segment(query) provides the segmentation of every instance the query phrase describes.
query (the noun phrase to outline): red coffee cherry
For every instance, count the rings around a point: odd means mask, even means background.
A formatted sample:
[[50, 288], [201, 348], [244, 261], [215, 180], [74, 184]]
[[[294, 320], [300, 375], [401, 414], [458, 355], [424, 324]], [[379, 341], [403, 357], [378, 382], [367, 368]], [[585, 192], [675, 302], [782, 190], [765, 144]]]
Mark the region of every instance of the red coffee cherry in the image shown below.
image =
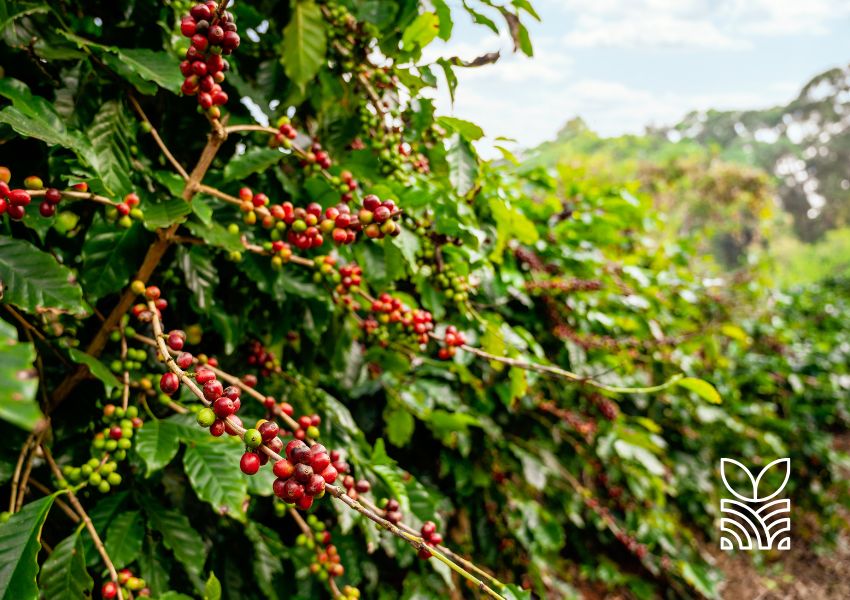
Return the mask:
[[160, 380], [160, 388], [163, 393], [170, 396], [174, 394], [179, 389], [180, 381], [176, 374], [169, 372], [163, 374]]
[[106, 600], [111, 600], [117, 597], [118, 591], [118, 586], [114, 582], [110, 581], [103, 584], [101, 591], [102, 598]]
[[220, 381], [213, 379], [204, 383], [202, 389], [205, 399], [210, 402], [214, 402], [219, 398], [224, 395], [224, 390]]
[[260, 458], [255, 452], [245, 452], [240, 461], [240, 468], [242, 472], [249, 475], [253, 475], [257, 473], [260, 467]]

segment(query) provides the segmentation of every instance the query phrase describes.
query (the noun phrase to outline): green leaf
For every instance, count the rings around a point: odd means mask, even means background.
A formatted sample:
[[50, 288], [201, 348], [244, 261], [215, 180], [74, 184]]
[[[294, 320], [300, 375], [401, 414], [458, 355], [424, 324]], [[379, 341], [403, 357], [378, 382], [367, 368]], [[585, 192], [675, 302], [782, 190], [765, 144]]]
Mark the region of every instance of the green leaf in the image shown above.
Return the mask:
[[213, 263], [211, 254], [209, 250], [198, 245], [188, 251], [182, 247], [177, 250], [177, 263], [185, 275], [185, 285], [192, 291], [196, 308], [201, 312], [205, 312], [212, 307], [215, 297], [215, 287], [218, 281], [218, 272]]
[[[124, 502], [127, 496], [127, 492], [118, 492], [105, 497], [98, 502], [93, 509], [89, 510], [89, 516], [95, 529], [102, 538], [105, 533], [106, 529], [118, 513]], [[96, 565], [101, 559], [87, 530], [85, 530], [82, 538], [87, 564], [90, 567]]]
[[91, 156], [92, 166], [99, 174], [108, 193], [122, 197], [131, 191], [133, 187], [129, 177], [131, 171], [130, 154], [131, 139], [134, 144], [134, 124], [127, 116], [121, 104], [117, 101], [108, 101], [103, 104], [93, 120], [87, 132], [88, 141], [92, 148]]
[[142, 428], [138, 430], [135, 439], [134, 449], [145, 463], [147, 476], [163, 468], [173, 459], [177, 452], [180, 444], [179, 429], [173, 422], [166, 420], [151, 420], [146, 422]]
[[87, 232], [82, 251], [83, 264], [80, 273], [80, 279], [89, 300], [97, 300], [108, 294], [118, 291], [125, 287], [135, 271], [135, 264], [133, 258], [141, 255], [147, 245], [147, 236], [140, 224], [134, 223], [128, 230], [97, 217]]
[[722, 404], [722, 399], [720, 395], [712, 384], [704, 380], [696, 378], [687, 377], [678, 380], [675, 384], [695, 393], [703, 399], [713, 404]]
[[436, 14], [439, 20], [439, 26], [438, 35], [442, 40], [447, 41], [451, 38], [453, 27], [453, 22], [450, 8], [448, 4], [445, 0], [432, 0]]
[[225, 181], [240, 181], [255, 173], [262, 172], [268, 169], [279, 162], [285, 155], [278, 149], [267, 148], [258, 146], [252, 146], [243, 154], [235, 157], [229, 161], [224, 170], [224, 177]]
[[314, 78], [325, 61], [326, 47], [327, 43], [326, 34], [326, 25], [320, 7], [313, 1], [299, 1], [295, 2], [290, 22], [285, 28], [283, 34], [282, 62], [286, 75], [295, 83], [303, 89], [307, 83]]
[[461, 137], [458, 132], [448, 138], [446, 159], [449, 166], [449, 181], [459, 195], [463, 196], [473, 189], [478, 175], [478, 162], [477, 157], [470, 143]]
[[284, 572], [282, 559], [286, 554], [286, 549], [275, 531], [252, 520], [247, 523], [245, 530], [246, 535], [252, 544], [254, 555], [252, 562], [253, 571], [260, 591], [265, 598], [276, 599], [280, 598], [278, 582], [280, 577]]
[[167, 509], [154, 499], [149, 499], [145, 504], [144, 508], [151, 527], [162, 535], [163, 544], [172, 551], [177, 561], [181, 563], [188, 573], [196, 578], [200, 578], [203, 573], [207, 555], [207, 549], [199, 533], [194, 529], [186, 516], [178, 511]]
[[111, 371], [101, 362], [97, 359], [76, 348], [71, 348], [68, 352], [72, 360], [79, 364], [85, 364], [88, 368], [91, 374], [103, 383], [108, 394], [114, 389], [122, 385]]
[[186, 216], [192, 212], [191, 204], [182, 199], [174, 198], [162, 202], [146, 204], [143, 209], [144, 221], [145, 227], [152, 231], [161, 228], [165, 228], [175, 223], [184, 221]]
[[39, 575], [39, 585], [44, 596], [45, 600], [77, 600], [91, 596], [94, 582], [86, 569], [84, 550], [79, 529], [54, 547], [53, 551], [44, 562]]
[[409, 26], [404, 31], [402, 37], [402, 46], [404, 51], [408, 53], [420, 52], [437, 37], [440, 31], [440, 21], [437, 15], [432, 12], [424, 12], [419, 14]]
[[142, 552], [139, 557], [138, 561], [140, 569], [140, 574], [152, 592], [153, 597], [159, 598], [162, 592], [169, 587], [170, 558], [166, 556], [161, 544], [153, 540], [152, 535], [147, 535], [144, 540]]
[[407, 445], [411, 438], [415, 427], [415, 422], [414, 418], [408, 411], [401, 408], [397, 408], [385, 411], [384, 417], [386, 424], [386, 432], [388, 441], [395, 446], [400, 447]]
[[145, 529], [141, 513], [137, 511], [128, 511], [117, 515], [108, 528], [104, 544], [108, 555], [118, 569], [124, 568], [137, 559], [141, 551]]
[[514, 209], [499, 197], [494, 197], [488, 202], [494, 219], [497, 225], [497, 238], [489, 257], [494, 262], [501, 263], [503, 250], [512, 239], [528, 245], [534, 244], [538, 240], [539, 236], [536, 225], [522, 213]]
[[31, 431], [43, 416], [35, 399], [38, 382], [33, 366], [36, 355], [34, 347], [31, 343], [18, 342], [15, 328], [7, 322], [0, 320], [0, 380], [3, 384], [0, 388], [0, 418], [26, 430]]
[[178, 592], [173, 591], [169, 591], [159, 596], [159, 600], [194, 600], [192, 597]]
[[219, 223], [213, 222], [210, 226], [191, 220], [184, 223], [191, 233], [202, 239], [210, 245], [221, 248], [229, 252], [236, 252], [245, 250], [238, 233], [231, 233]]
[[204, 600], [221, 600], [222, 588], [221, 584], [212, 571], [205, 584], [204, 593]]
[[152, 82], [176, 94], [180, 92], [183, 79], [178, 69], [174, 68], [176, 58], [163, 51], [158, 51], [142, 48], [130, 48], [128, 49], [114, 49], [117, 55], [125, 65], [144, 79]]
[[476, 141], [484, 136], [484, 132], [482, 128], [472, 122], [457, 118], [445, 116], [441, 116], [436, 119], [437, 124], [450, 131], [459, 133], [462, 137], [468, 141]]
[[41, 548], [40, 537], [43, 525], [57, 493], [26, 504], [4, 524], [0, 525], [0, 600], [12, 600], [33, 599], [39, 597], [36, 578], [39, 569], [37, 559], [38, 554]]
[[60, 264], [50, 255], [40, 250], [28, 242], [4, 236], [0, 240], [0, 280], [3, 284], [3, 292], [2, 301], [16, 306], [27, 312], [36, 313], [40, 309], [49, 308], [60, 309], [76, 313], [84, 313], [85, 309], [82, 298], [82, 290], [75, 280], [73, 273], [66, 267]]
[[243, 502], [247, 494], [247, 484], [244, 479], [236, 476], [242, 451], [239, 445], [230, 443], [230, 440], [215, 440], [211, 441], [198, 442], [187, 447], [183, 458], [184, 468], [193, 488], [200, 499], [211, 504], [216, 512], [229, 516], [243, 522], [246, 517]]

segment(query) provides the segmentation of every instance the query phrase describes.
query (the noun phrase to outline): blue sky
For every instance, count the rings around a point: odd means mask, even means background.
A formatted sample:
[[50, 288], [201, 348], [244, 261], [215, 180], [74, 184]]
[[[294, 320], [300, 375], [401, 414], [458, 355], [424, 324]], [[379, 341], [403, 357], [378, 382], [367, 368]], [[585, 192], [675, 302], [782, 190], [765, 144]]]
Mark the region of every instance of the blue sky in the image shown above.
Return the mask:
[[490, 156], [494, 136], [516, 138], [519, 147], [533, 146], [554, 136], [562, 124], [572, 116], [582, 116], [592, 128], [606, 135], [642, 131], [646, 124], [672, 124], [692, 109], [736, 109], [768, 107], [791, 100], [811, 77], [829, 68], [850, 63], [850, 0], [531, 0], [543, 22], [525, 18], [536, 50], [534, 59], [511, 54], [511, 40], [497, 37], [484, 27], [472, 25], [457, 0], [450, 0], [455, 18], [455, 33], [449, 42], [436, 41], [427, 48], [426, 58], [455, 55], [468, 60], [495, 49], [503, 51], [499, 63], [475, 69], [458, 69], [459, 83], [454, 106], [443, 91], [437, 97], [439, 111], [480, 123], [490, 139], [479, 148]]

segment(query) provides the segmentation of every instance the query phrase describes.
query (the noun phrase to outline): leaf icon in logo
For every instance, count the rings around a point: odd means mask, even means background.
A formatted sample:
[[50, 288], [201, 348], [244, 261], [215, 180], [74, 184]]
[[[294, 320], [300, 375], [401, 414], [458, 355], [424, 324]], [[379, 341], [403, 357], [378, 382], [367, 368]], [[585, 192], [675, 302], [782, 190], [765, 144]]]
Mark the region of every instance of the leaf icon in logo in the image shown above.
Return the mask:
[[[778, 459], [770, 463], [761, 470], [757, 477], [753, 478], [751, 472], [741, 463], [733, 459], [721, 458], [721, 477], [727, 490], [740, 500], [747, 502], [764, 502], [773, 498], [782, 492], [790, 477], [790, 458]], [[759, 497], [759, 485], [762, 479], [771, 469], [779, 469], [784, 470], [784, 477], [782, 483], [770, 495]], [[745, 474], [750, 487], [746, 490], [737, 490], [728, 482], [732, 477], [733, 465], [741, 472]], [[727, 468], [730, 476], [727, 479]]]

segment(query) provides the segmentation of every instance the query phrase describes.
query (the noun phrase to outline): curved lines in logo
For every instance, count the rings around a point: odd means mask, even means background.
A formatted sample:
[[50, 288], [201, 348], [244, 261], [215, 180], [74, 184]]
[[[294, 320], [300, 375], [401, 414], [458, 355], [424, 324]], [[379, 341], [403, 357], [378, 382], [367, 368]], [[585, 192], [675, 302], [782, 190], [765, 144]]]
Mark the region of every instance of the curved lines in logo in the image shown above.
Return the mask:
[[[772, 499], [783, 491], [790, 477], [790, 458], [777, 459], [770, 463], [762, 469], [756, 478], [753, 478], [752, 474], [749, 469], [739, 462], [733, 459], [721, 458], [721, 477], [726, 488], [731, 494], [740, 500], [746, 502], [766, 502]], [[762, 479], [769, 471], [775, 467], [784, 469], [784, 478], [782, 484], [770, 495], [763, 497], [759, 497], [759, 485]], [[733, 465], [746, 475], [752, 487], [752, 495], [748, 496], [739, 493], [729, 482], [727, 478], [727, 469], [729, 465]]]
[[[762, 469], [755, 478], [744, 465], [735, 460], [723, 458], [721, 462], [721, 477], [726, 488], [736, 499], [721, 499], [720, 544], [722, 550], [731, 550], [737, 548], [743, 550], [757, 549], [762, 550], [771, 549], [778, 542], [777, 548], [781, 550], [790, 549], [790, 517], [791, 508], [789, 499], [775, 499], [784, 489], [790, 477], [790, 459], [786, 458], [775, 460]], [[784, 476], [781, 484], [776, 490], [768, 490], [764, 496], [759, 495], [759, 487], [764, 477], [772, 469], [781, 469], [780, 476], [784, 470]], [[729, 480], [734, 469], [738, 469], [745, 474], [752, 490], [734, 489]]]

